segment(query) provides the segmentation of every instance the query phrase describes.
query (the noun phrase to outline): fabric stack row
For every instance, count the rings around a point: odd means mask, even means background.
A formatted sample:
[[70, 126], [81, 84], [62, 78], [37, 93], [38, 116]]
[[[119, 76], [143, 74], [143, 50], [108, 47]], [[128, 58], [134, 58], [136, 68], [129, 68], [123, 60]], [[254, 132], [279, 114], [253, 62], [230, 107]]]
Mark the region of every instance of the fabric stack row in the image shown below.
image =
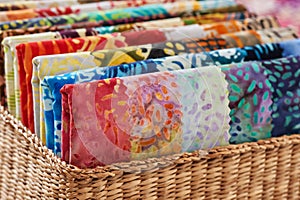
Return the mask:
[[14, 1], [10, 3], [0, 3], [0, 36], [2, 43], [0, 59], [1, 87], [1, 103], [31, 131], [37, 134], [41, 141], [59, 157], [63, 160], [80, 168], [90, 168], [120, 162], [157, 157], [183, 152], [208, 149], [218, 146], [248, 142], [300, 132], [300, 42], [297, 31], [290, 27], [281, 27], [275, 16], [258, 16], [233, 0], [184, 1], [180, 0], [139, 0], [88, 2], [79, 2], [72, 0]]

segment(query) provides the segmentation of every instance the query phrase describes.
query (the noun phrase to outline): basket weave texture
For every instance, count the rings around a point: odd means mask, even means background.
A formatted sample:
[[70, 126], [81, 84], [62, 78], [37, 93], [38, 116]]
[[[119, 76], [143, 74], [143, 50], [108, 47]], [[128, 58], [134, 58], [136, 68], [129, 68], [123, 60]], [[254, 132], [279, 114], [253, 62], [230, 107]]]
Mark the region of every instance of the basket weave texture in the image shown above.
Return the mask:
[[287, 136], [251, 143], [214, 148], [206, 154], [200, 152], [188, 153], [157, 159], [118, 164], [94, 169], [79, 169], [63, 162], [44, 146], [41, 143], [35, 135], [30, 133], [19, 121], [0, 108], [0, 199], [137, 199], [281, 199], [300, 199], [300, 135]]

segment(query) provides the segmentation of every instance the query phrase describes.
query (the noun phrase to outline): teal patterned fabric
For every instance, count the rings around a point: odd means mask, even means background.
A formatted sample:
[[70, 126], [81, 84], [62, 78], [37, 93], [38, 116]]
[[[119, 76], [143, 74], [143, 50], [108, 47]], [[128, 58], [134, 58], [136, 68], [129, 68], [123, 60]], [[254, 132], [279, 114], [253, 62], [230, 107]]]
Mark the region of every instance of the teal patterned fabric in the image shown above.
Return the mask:
[[289, 56], [289, 57], [259, 62], [251, 62], [236, 64], [222, 69], [226, 75], [226, 79], [229, 83], [230, 94], [229, 96], [231, 112], [231, 124], [230, 135], [231, 133], [230, 143], [238, 143], [255, 141], [266, 138], [282, 136], [288, 134], [300, 134], [300, 60], [300, 56]]
[[229, 96], [231, 112], [230, 111], [231, 123], [230, 136], [231, 134], [230, 143], [234, 144], [246, 142], [256, 141], [260, 139], [270, 138], [272, 129], [273, 127], [271, 122], [272, 94], [273, 90], [272, 86], [268, 80], [264, 69], [259, 62], [249, 62], [245, 63], [241, 63], [222, 68], [226, 75], [226, 79], [229, 84]]
[[266, 68], [267, 76], [274, 90], [272, 97], [274, 103], [272, 109], [272, 115], [273, 123], [274, 127], [272, 131], [272, 136], [274, 137], [281, 136], [285, 134], [296, 134], [300, 133], [300, 56], [293, 56], [289, 57], [275, 60], [265, 61], [261, 64]]

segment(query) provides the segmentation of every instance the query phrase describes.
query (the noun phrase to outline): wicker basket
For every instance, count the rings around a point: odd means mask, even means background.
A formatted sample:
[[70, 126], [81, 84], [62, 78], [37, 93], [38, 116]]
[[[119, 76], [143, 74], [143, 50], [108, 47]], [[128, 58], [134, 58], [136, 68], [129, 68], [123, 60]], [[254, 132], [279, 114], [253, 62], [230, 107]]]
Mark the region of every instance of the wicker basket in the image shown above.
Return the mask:
[[300, 199], [300, 135], [285, 136], [255, 143], [250, 143], [239, 145], [233, 145], [221, 148], [216, 148], [204, 155], [200, 152], [189, 153], [163, 158], [144, 161], [126, 163], [93, 169], [83, 170], [67, 164], [54, 156], [46, 147], [42, 145], [35, 135], [30, 133], [19, 121], [2, 109], [0, 109], [0, 189], [1, 199], [124, 199], [130, 198], [135, 199], [237, 199]]

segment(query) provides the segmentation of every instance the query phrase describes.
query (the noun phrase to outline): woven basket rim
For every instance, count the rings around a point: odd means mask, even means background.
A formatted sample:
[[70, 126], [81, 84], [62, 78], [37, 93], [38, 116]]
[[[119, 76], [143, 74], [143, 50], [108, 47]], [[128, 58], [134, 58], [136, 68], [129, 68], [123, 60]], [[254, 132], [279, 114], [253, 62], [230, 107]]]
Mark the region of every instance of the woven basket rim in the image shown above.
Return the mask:
[[217, 157], [232, 156], [251, 150], [257, 150], [259, 149], [264, 151], [287, 144], [300, 144], [300, 134], [295, 134], [276, 138], [272, 138], [265, 140], [260, 140], [256, 142], [246, 143], [234, 145], [230, 145], [222, 147], [216, 147], [207, 151], [197, 151], [190, 153], [184, 153], [158, 158], [151, 158], [141, 161], [134, 161], [123, 163], [118, 163], [101, 167], [101, 166], [94, 168], [81, 169], [73, 165], [67, 163], [60, 158], [54, 155], [54, 153], [44, 145], [38, 137], [29, 130], [17, 119], [1, 106], [0, 109], [0, 118], [3, 120], [13, 128], [15, 133], [21, 135], [26, 141], [30, 145], [31, 145], [40, 152], [42, 156], [46, 158], [49, 162], [49, 163], [67, 171], [72, 173], [89, 174], [97, 174], [97, 177], [100, 173], [104, 177], [110, 176], [114, 176], [117, 171], [122, 171], [139, 172], [144, 169], [150, 170], [152, 169], [148, 167], [152, 165], [153, 169], [171, 162], [177, 164], [199, 160], [203, 159], [205, 160], [212, 159]]

